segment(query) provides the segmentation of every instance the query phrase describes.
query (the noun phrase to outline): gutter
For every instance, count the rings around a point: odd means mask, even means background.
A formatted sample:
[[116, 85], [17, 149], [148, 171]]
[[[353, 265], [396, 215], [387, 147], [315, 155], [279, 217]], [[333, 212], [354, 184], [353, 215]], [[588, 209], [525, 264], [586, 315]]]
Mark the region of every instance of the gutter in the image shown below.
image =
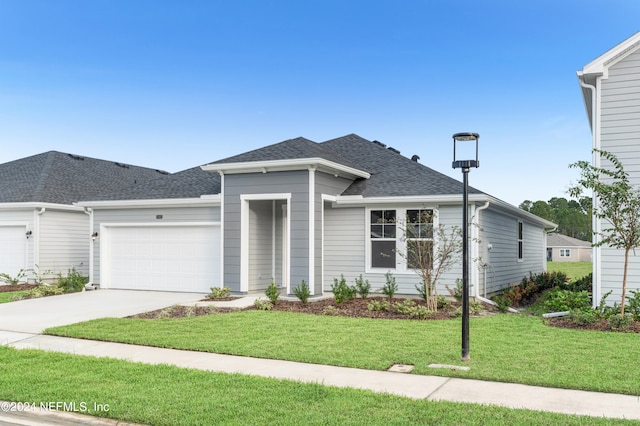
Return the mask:
[[90, 220], [89, 229], [89, 280], [85, 287], [86, 290], [92, 290], [96, 288], [93, 283], [94, 279], [94, 245], [95, 241], [90, 237], [93, 232], [94, 222], [93, 209], [85, 207], [83, 211], [85, 214], [89, 215], [89, 222]]

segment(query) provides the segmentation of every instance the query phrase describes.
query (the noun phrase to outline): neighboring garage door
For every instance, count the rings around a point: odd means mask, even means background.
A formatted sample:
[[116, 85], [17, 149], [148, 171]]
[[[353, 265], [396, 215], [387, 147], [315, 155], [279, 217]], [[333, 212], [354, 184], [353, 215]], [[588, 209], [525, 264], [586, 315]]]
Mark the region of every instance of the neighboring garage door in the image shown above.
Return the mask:
[[0, 225], [0, 273], [8, 274], [12, 277], [16, 277], [21, 269], [25, 269], [26, 255], [26, 246], [27, 242], [26, 235], [26, 228], [24, 225], [20, 226], [4, 226]]
[[102, 236], [101, 283], [104, 288], [168, 291], [201, 292], [208, 293], [211, 287], [219, 285], [220, 276], [220, 225], [172, 225], [168, 226], [106, 226]]

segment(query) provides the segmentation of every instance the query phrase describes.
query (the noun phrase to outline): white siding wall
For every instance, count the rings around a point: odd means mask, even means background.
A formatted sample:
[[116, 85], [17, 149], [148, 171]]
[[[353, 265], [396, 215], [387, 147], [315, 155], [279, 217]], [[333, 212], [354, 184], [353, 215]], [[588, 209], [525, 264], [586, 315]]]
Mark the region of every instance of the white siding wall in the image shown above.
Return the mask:
[[250, 240], [249, 249], [249, 288], [253, 291], [264, 291], [268, 286], [273, 276], [273, 239], [272, 200], [256, 200], [249, 202], [249, 236]]
[[[631, 181], [634, 185], [640, 185], [640, 49], [610, 68], [608, 79], [602, 81], [601, 104], [601, 149], [614, 153], [623, 163], [625, 171], [629, 173]], [[609, 303], [620, 302], [623, 271], [624, 251], [603, 247], [601, 251], [601, 294], [613, 290], [613, 294], [608, 298]], [[629, 270], [628, 289], [640, 289], [640, 257], [631, 255], [629, 259], [630, 263]]]
[[65, 276], [72, 267], [86, 277], [89, 273], [89, 262], [90, 244], [89, 215], [82, 212], [53, 211], [47, 210], [40, 216], [39, 265], [40, 272], [51, 271], [54, 275], [61, 274]]
[[[220, 222], [220, 207], [196, 207], [162, 208], [158, 208], [113, 209], [101, 209], [94, 210], [94, 227], [89, 233], [100, 232], [100, 223], [156, 223], [179, 222]], [[94, 242], [94, 283], [99, 284], [100, 280], [100, 241], [99, 239]], [[162, 216], [162, 219], [157, 219], [156, 216]]]

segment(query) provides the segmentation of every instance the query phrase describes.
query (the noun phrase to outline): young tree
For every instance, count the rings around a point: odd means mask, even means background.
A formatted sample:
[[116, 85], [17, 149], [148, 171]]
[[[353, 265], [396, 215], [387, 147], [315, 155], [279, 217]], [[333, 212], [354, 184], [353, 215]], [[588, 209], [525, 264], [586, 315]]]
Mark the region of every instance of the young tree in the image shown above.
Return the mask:
[[452, 227], [449, 234], [443, 225], [432, 227], [433, 213], [429, 210], [415, 210], [423, 216], [418, 219], [407, 217], [407, 223], [400, 226], [406, 246], [406, 252], [397, 251], [398, 254], [406, 260], [407, 264], [420, 278], [421, 282], [416, 288], [422, 297], [427, 303], [427, 310], [437, 312], [437, 283], [443, 274], [449, 270], [457, 262], [457, 256], [461, 251], [461, 229], [456, 226]]
[[629, 182], [629, 175], [625, 172], [622, 164], [614, 154], [603, 150], [593, 149], [603, 159], [607, 160], [612, 164], [611, 168], [596, 167], [585, 161], [579, 161], [570, 165], [570, 167], [580, 169], [581, 175], [577, 185], [569, 189], [569, 193], [576, 197], [581, 195], [583, 190], [591, 190], [598, 201], [593, 213], [598, 218], [607, 221], [610, 226], [604, 226], [598, 234], [601, 238], [594, 246], [608, 245], [614, 248], [624, 249], [624, 262], [621, 304], [621, 313], [624, 317], [626, 293], [629, 252], [640, 246], [640, 192]]

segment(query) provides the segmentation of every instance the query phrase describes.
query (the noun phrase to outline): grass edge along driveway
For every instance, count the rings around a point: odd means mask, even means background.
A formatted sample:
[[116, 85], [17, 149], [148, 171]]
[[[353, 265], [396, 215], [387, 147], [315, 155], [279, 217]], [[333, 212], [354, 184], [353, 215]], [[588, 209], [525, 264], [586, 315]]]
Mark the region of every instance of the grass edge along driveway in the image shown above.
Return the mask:
[[427, 368], [430, 363], [460, 364], [460, 320], [434, 321], [387, 320], [309, 315], [285, 312], [243, 311], [239, 312], [187, 318], [152, 320], [130, 319], [102, 319], [46, 330], [48, 334], [162, 347], [379, 370], [387, 369], [392, 363], [413, 364], [415, 373], [496, 381], [562, 388], [640, 395], [640, 365], [635, 357], [640, 340], [640, 335], [560, 329], [545, 326], [540, 318], [509, 314], [470, 319], [471, 370], [466, 372]]
[[634, 424], [629, 421], [575, 416], [470, 404], [417, 400], [367, 391], [232, 374], [206, 372], [163, 365], [150, 365], [111, 359], [0, 347], [0, 399], [33, 404], [58, 402], [77, 407], [82, 413], [125, 421], [158, 425], [228, 424], [367, 424], [508, 425], [545, 425], [552, 424], [575, 425], [618, 425]]

